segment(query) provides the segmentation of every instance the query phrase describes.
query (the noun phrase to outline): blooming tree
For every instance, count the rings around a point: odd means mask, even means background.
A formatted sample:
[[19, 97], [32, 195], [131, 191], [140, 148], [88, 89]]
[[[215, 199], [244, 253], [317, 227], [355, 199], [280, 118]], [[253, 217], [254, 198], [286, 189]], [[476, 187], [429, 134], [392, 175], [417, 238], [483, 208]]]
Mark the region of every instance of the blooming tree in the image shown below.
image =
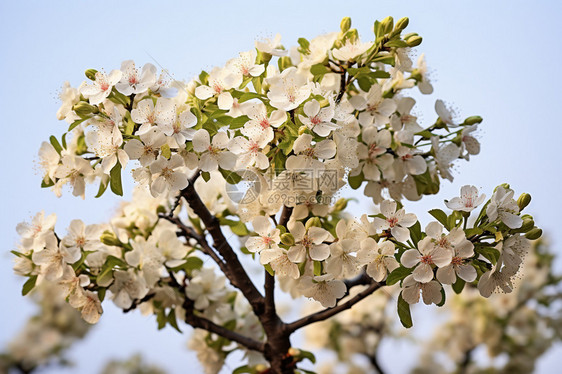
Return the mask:
[[[428, 212], [437, 220], [422, 226], [415, 214], [406, 211], [400, 202], [438, 193], [441, 179], [453, 180], [451, 169], [456, 161], [478, 154], [481, 148], [474, 134], [483, 119], [475, 115], [462, 120], [441, 100], [435, 100], [436, 121], [429, 124], [418, 123], [409, 89], [429, 95], [433, 92], [423, 53], [414, 65], [409, 55], [423, 40], [416, 33], [403, 33], [409, 20], [388, 18], [374, 23], [374, 41], [363, 42], [347, 17], [341, 22], [341, 30], [309, 40], [299, 38], [298, 47], [286, 50], [279, 37], [256, 43], [256, 47], [186, 83], [171, 80], [149, 63], [138, 69], [133, 61], [124, 61], [119, 70], [86, 70], [88, 81], [75, 88], [65, 84], [57, 117], [69, 124], [67, 132], [42, 144], [39, 153], [44, 173], [42, 185], [60, 196], [66, 184], [75, 196], [85, 197], [85, 184], [98, 183], [98, 198], [108, 190], [122, 196], [121, 173], [131, 164], [136, 187], [133, 196], [107, 224], [86, 225], [80, 220], [72, 221], [65, 235], [55, 233], [56, 216], [38, 212], [32, 222], [17, 225], [21, 240], [16, 256], [15, 272], [28, 278], [22, 290], [25, 295], [44, 280], [60, 284], [63, 296], [90, 323], [97, 323], [103, 311], [102, 304], [107, 298], [126, 312], [138, 308], [144, 313], [156, 315], [159, 329], [168, 324], [180, 331], [179, 320], [195, 328], [191, 344], [209, 374], [218, 372], [228, 354], [238, 349], [246, 352], [245, 363], [236, 373], [301, 373], [300, 361], [315, 359], [311, 353], [291, 347], [291, 334], [305, 326], [331, 318], [385, 287], [398, 284], [397, 314], [404, 327], [412, 326], [410, 305], [418, 303], [445, 305], [445, 288], [451, 287], [457, 294], [476, 286], [483, 298], [499, 289], [509, 293], [531, 241], [541, 235], [531, 216], [520, 213], [531, 202], [528, 193], [516, 199], [508, 184], [496, 187], [489, 200], [473, 186], [462, 186], [459, 196], [445, 200], [449, 213], [437, 208]], [[276, 311], [275, 284], [295, 298], [304, 296], [318, 301], [324, 308], [288, 323]], [[346, 212], [349, 199], [344, 193], [367, 195], [381, 213], [353, 218]], [[248, 256], [263, 267], [263, 283], [247, 270], [239, 256]]]

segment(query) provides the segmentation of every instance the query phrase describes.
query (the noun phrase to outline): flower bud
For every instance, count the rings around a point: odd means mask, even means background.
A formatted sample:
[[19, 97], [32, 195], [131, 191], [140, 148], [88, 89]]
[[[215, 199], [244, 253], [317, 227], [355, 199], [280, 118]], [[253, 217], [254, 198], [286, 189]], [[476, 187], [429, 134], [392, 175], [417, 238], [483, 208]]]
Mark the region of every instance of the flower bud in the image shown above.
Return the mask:
[[283, 244], [289, 246], [291, 246], [295, 244], [295, 240], [293, 235], [290, 233], [285, 233], [280, 236], [281, 242]]
[[396, 24], [395, 26], [395, 30], [402, 30], [406, 28], [408, 26], [409, 22], [409, 18], [408, 17], [404, 17], [400, 19], [399, 19]]
[[390, 16], [387, 17], [381, 21], [380, 27], [381, 35], [383, 35], [387, 34], [391, 32], [394, 26], [394, 22], [392, 17]]
[[296, 356], [300, 355], [301, 351], [299, 349], [291, 347], [290, 349], [289, 347], [288, 354], [292, 356]]
[[478, 116], [471, 116], [466, 118], [463, 124], [467, 126], [481, 123], [483, 121], [482, 117]]
[[85, 72], [86, 77], [91, 80], [94, 81], [95, 81], [96, 77], [95, 76], [97, 72], [97, 70], [93, 69], [87, 69]]
[[340, 28], [342, 33], [346, 33], [350, 28], [351, 24], [351, 20], [350, 17], [344, 17], [341, 22], [340, 24]]
[[319, 217], [312, 217], [306, 222], [305, 227], [307, 229], [308, 229], [313, 226], [320, 227], [322, 227], [322, 225]]
[[526, 238], [531, 240], [535, 240], [540, 238], [542, 235], [542, 229], [535, 227], [527, 233], [525, 235]]
[[335, 204], [334, 206], [334, 210], [336, 211], [340, 211], [344, 210], [347, 206], [348, 201], [344, 198], [340, 198]]
[[512, 230], [512, 232], [519, 233], [525, 233], [530, 231], [534, 227], [535, 223], [533, 219], [529, 217], [523, 218], [522, 216], [523, 220], [521, 227], [514, 230]]
[[409, 38], [406, 42], [407, 43], [409, 47], [414, 47], [420, 45], [422, 41], [422, 37], [417, 35]]
[[307, 129], [307, 127], [306, 126], [302, 126], [300, 127], [298, 132], [299, 136], [305, 133]]
[[255, 370], [259, 373], [265, 372], [265, 371], [269, 369], [270, 368], [263, 364], [259, 364], [255, 366]]
[[524, 209], [527, 205], [528, 206], [531, 201], [531, 195], [527, 193], [522, 193], [519, 198], [518, 197], [517, 203], [519, 207], [520, 211]]
[[106, 230], [102, 234], [100, 238], [100, 240], [103, 244], [111, 246], [121, 246], [122, 243], [117, 238], [114, 233]]
[[279, 69], [282, 71], [292, 66], [292, 64], [291, 60], [289, 56], [282, 56], [284, 57], [280, 57], [278, 61]]
[[90, 114], [96, 112], [96, 114], [99, 110], [94, 106], [84, 101], [79, 101], [78, 103], [74, 104], [72, 108], [76, 113], [78, 115], [81, 117], [84, 117]]

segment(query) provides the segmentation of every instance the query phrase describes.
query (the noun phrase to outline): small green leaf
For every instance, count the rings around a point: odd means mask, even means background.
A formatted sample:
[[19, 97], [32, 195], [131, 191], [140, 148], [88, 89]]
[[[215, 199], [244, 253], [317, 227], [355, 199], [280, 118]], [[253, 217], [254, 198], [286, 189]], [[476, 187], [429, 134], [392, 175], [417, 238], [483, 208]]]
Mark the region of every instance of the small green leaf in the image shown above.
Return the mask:
[[176, 330], [181, 333], [183, 333], [179, 328], [179, 327], [177, 323], [177, 319], [175, 313], [175, 309], [172, 308], [169, 313], [167, 317], [167, 320], [170, 325]]
[[265, 265], [264, 266], [265, 270], [272, 276], [275, 276], [275, 273], [271, 266], [272, 265], [267, 264]]
[[38, 276], [36, 275], [32, 275], [24, 284], [22, 290], [22, 295], [24, 296], [28, 294], [35, 286], [37, 279]]
[[361, 185], [364, 179], [364, 176], [362, 172], [361, 173], [355, 176], [349, 176], [348, 179], [349, 184], [352, 189], [358, 189]]
[[44, 178], [41, 183], [41, 188], [45, 188], [53, 186], [55, 184], [49, 177], [47, 182], [46, 183]]
[[437, 304], [435, 304], [439, 307], [442, 307], [445, 303], [446, 299], [446, 295], [443, 287], [442, 286], [440, 291], [442, 296], [442, 297], [441, 301]]
[[101, 197], [106, 190], [109, 184], [109, 178], [108, 178], [104, 175], [105, 176], [101, 178], [99, 188], [95, 198], [97, 198]]
[[405, 328], [411, 328], [413, 325], [410, 310], [410, 305], [404, 300], [402, 296], [402, 292], [401, 292], [398, 299], [397, 306], [397, 310], [400, 320], [402, 324]]
[[401, 266], [391, 272], [388, 276], [386, 280], [386, 284], [388, 285], [392, 285], [404, 279], [413, 272], [413, 268], [408, 268]]
[[494, 265], [495, 265], [500, 256], [500, 252], [496, 249], [492, 247], [485, 246], [481, 246], [477, 245], [476, 247], [475, 245], [475, 252], [482, 255], [483, 256], [487, 259]]
[[98, 292], [98, 297], [100, 301], [101, 302], [105, 301], [104, 300], [107, 289], [107, 288], [102, 287], [98, 289], [97, 294]]
[[323, 75], [330, 72], [331, 70], [323, 64], [321, 63], [317, 63], [319, 64], [312, 65], [310, 69], [310, 72], [314, 75]]
[[442, 210], [438, 209], [433, 209], [428, 212], [431, 215], [439, 222], [449, 230], [448, 216]]
[[50, 139], [50, 142], [60, 156], [61, 153], [63, 148], [62, 147], [58, 141], [55, 136], [50, 136], [49, 141]]
[[224, 178], [225, 178], [226, 182], [230, 184], [235, 184], [239, 183], [242, 179], [242, 178], [238, 173], [220, 168], [219, 169], [219, 170]]
[[237, 129], [242, 127], [249, 121], [249, 117], [244, 115], [233, 119], [229, 126], [231, 130]]
[[466, 283], [464, 280], [459, 277], [457, 277], [457, 281], [451, 285], [453, 290], [456, 294], [460, 294], [462, 291]]
[[201, 172], [201, 175], [205, 182], [208, 182], [210, 179], [210, 173], [208, 172]]
[[414, 244], [417, 246], [417, 244], [421, 239], [422, 238], [421, 225], [419, 221], [415, 221], [417, 222], [412, 226], [409, 229], [411, 238]]
[[121, 178], [121, 166], [119, 162], [117, 162], [117, 164], [111, 169], [110, 174], [110, 184], [112, 192], [113, 192], [117, 195], [122, 196], [123, 194]]
[[68, 131], [69, 132], [71, 131], [79, 125], [86, 120], [87, 120], [91, 117], [87, 117], [75, 121], [69, 126]]

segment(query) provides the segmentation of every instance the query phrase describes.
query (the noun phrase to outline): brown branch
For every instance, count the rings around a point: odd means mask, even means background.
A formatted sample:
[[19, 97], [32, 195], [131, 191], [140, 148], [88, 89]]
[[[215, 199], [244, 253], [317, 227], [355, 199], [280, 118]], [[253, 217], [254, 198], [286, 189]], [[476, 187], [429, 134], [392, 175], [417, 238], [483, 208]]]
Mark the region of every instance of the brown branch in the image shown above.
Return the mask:
[[186, 315], [185, 322], [187, 323], [195, 328], [200, 328], [216, 334], [227, 339], [235, 342], [249, 349], [263, 353], [265, 349], [265, 344], [231, 330], [229, 330], [222, 326], [216, 324], [210, 320], [194, 315], [192, 312], [186, 311]]
[[301, 328], [313, 323], [325, 320], [343, 311], [348, 309], [371, 294], [384, 285], [384, 283], [375, 282], [371, 282], [370, 286], [347, 301], [332, 308], [328, 308], [318, 312], [309, 315], [287, 325], [288, 332], [293, 332]]
[[264, 298], [255, 286], [243, 267], [234, 251], [228, 242], [221, 229], [220, 224], [217, 218], [211, 214], [200, 198], [194, 187], [194, 183], [189, 183], [187, 187], [180, 192], [182, 197], [184, 197], [191, 208], [203, 223], [213, 239], [213, 246], [222, 258], [225, 264], [226, 271], [221, 268], [233, 286], [240, 290], [252, 307], [253, 311], [258, 317], [263, 314], [264, 308]]

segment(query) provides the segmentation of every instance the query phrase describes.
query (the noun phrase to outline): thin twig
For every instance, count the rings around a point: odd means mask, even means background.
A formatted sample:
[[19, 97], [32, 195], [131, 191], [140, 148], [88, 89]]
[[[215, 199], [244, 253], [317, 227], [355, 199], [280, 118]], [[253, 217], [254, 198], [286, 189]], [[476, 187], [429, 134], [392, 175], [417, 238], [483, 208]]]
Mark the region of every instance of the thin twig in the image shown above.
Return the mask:
[[316, 322], [325, 320], [336, 314], [348, 309], [371, 294], [384, 285], [384, 283], [375, 282], [368, 285], [370, 286], [347, 301], [332, 308], [328, 308], [312, 314], [295, 321], [287, 325], [288, 332], [293, 332], [301, 328]]

